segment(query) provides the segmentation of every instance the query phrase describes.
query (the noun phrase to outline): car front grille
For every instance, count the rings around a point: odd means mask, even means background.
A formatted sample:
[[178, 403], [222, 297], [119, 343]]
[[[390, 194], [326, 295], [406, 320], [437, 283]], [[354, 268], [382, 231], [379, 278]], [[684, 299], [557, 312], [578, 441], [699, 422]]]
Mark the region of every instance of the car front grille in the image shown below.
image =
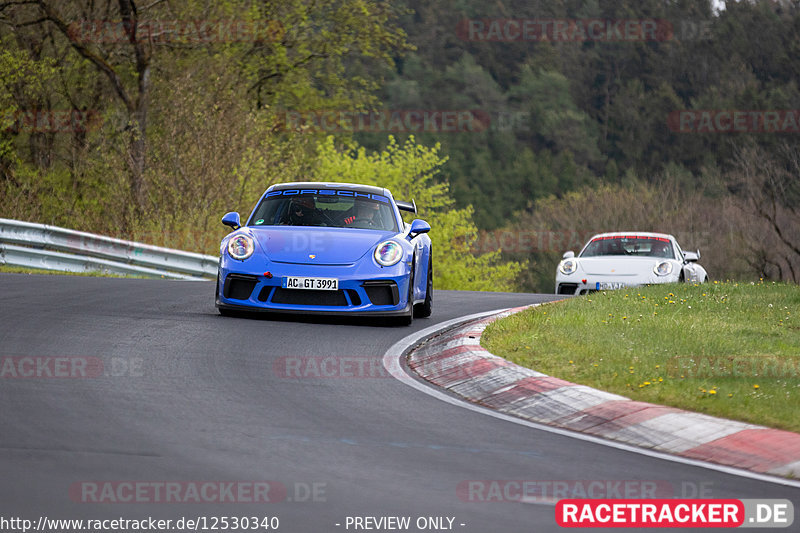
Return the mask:
[[253, 276], [238, 274], [229, 274], [226, 279], [223, 291], [224, 298], [244, 300], [248, 300], [258, 280], [257, 276]]
[[558, 286], [558, 294], [571, 294], [569, 295], [575, 294], [578, 287], [578, 283], [563, 283]]
[[399, 302], [399, 293], [398, 288], [395, 282], [390, 280], [375, 280], [373, 281], [365, 281], [362, 285], [370, 301], [374, 305], [397, 305]]
[[307, 290], [285, 289], [279, 287], [275, 289], [271, 301], [276, 304], [295, 305], [322, 306], [347, 306], [348, 303], [343, 290], [330, 291], [326, 290]]

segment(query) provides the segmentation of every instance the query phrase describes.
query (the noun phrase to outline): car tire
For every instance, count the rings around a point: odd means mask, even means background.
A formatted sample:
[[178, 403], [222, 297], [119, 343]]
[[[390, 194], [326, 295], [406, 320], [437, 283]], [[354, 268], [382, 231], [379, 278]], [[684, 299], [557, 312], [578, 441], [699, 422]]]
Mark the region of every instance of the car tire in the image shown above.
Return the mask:
[[[399, 317], [397, 321], [398, 325], [405, 326], [409, 326], [413, 323], [414, 315], [413, 296], [414, 278], [415, 274], [415, 270], [413, 266], [409, 276], [409, 286], [407, 300], [411, 305], [411, 309], [410, 314]], [[415, 260], [412, 260], [412, 265], [415, 264]]]
[[[232, 317], [237, 316], [235, 312], [222, 308], [218, 307], [217, 309], [219, 314], [226, 317]], [[219, 302], [219, 272], [217, 276], [215, 295], [215, 302]]]
[[426, 289], [426, 294], [425, 301], [421, 304], [414, 305], [414, 313], [415, 317], [426, 318], [432, 314], [433, 292], [433, 279], [432, 256], [429, 259]]

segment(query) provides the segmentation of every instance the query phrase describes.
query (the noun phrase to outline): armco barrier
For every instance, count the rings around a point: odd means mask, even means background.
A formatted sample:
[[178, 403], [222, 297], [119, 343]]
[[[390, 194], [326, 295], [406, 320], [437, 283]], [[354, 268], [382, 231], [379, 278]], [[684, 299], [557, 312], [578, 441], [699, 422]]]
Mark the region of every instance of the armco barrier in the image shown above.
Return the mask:
[[72, 272], [98, 271], [108, 273], [149, 277], [180, 279], [214, 279], [217, 273], [218, 257], [176, 250], [47, 225], [0, 218], [0, 264], [15, 266]]

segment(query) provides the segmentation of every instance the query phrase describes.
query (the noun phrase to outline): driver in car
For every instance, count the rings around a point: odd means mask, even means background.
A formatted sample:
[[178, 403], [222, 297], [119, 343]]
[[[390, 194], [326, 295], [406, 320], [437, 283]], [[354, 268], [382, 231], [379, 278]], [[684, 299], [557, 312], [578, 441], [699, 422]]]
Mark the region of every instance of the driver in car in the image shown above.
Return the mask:
[[379, 205], [377, 202], [358, 199], [357, 198], [349, 215], [344, 218], [344, 223], [346, 227], [368, 228], [381, 226], [380, 221]]
[[291, 200], [288, 213], [288, 224], [296, 226], [316, 226], [322, 223], [323, 218], [319, 210], [315, 206], [314, 199], [310, 197], [299, 197]]

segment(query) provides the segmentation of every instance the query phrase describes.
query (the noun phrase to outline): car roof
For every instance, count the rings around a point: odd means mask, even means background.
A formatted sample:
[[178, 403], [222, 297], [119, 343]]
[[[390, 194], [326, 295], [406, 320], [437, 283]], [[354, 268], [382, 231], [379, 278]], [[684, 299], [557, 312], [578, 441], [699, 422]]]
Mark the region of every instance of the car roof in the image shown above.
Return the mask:
[[674, 241], [675, 239], [672, 235], [663, 233], [650, 232], [632, 231], [628, 231], [626, 232], [612, 232], [597, 234], [591, 237], [590, 241], [598, 238], [605, 237], [625, 237], [627, 236], [644, 237], [665, 238]]
[[339, 189], [350, 190], [359, 192], [386, 196], [391, 198], [392, 196], [389, 190], [385, 188], [373, 186], [349, 183], [331, 182], [291, 182], [287, 183], [276, 184], [269, 187], [267, 191], [275, 190], [298, 189]]

